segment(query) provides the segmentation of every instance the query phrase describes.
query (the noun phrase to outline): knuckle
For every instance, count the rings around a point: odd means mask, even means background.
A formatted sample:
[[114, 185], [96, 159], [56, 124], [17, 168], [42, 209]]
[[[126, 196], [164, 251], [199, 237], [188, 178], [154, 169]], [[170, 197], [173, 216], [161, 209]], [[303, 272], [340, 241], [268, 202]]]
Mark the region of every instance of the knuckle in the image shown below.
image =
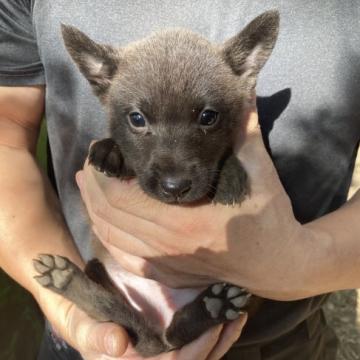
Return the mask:
[[195, 234], [200, 233], [204, 227], [202, 221], [198, 217], [194, 216], [194, 217], [178, 219], [180, 218], [176, 217], [169, 219], [169, 225], [171, 228], [171, 230], [180, 235], [193, 238]]
[[100, 200], [92, 204], [91, 205], [91, 212], [96, 216], [100, 218], [105, 219], [107, 218], [110, 212], [110, 205], [106, 202], [99, 199]]
[[126, 255], [120, 259], [119, 260], [119, 261], [124, 269], [138, 276], [145, 277], [146, 277], [147, 269], [146, 261], [140, 258], [136, 258], [130, 255], [126, 256]]
[[105, 245], [113, 245], [113, 239], [111, 231], [109, 225], [105, 223], [100, 228], [95, 226], [92, 227], [94, 233], [101, 242]]
[[110, 207], [118, 207], [121, 203], [123, 200], [123, 195], [118, 191], [114, 191], [113, 186], [109, 186], [104, 189], [104, 195], [107, 202]]

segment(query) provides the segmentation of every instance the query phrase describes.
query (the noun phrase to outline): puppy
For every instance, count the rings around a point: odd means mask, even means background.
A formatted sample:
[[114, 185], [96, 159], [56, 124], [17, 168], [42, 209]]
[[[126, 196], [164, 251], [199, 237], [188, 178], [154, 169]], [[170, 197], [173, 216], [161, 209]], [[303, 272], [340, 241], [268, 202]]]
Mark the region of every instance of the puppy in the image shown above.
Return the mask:
[[[232, 152], [234, 138], [253, 95], [258, 74], [270, 55], [277, 39], [279, 24], [279, 14], [275, 11], [269, 11], [256, 18], [239, 33], [221, 45], [214, 45], [199, 35], [186, 30], [176, 29], [159, 32], [145, 39], [121, 48], [98, 44], [74, 27], [62, 25], [62, 33], [66, 49], [101, 101], [108, 115], [110, 137], [94, 144], [90, 149], [89, 161], [98, 170], [109, 176], [123, 178], [135, 176], [144, 192], [162, 202], [184, 204], [207, 200], [227, 204], [240, 204], [248, 190], [246, 173]], [[96, 260], [89, 261], [85, 274], [69, 260], [61, 256], [41, 255], [34, 262], [35, 269], [41, 274], [35, 278], [39, 283], [71, 300], [96, 319], [118, 323], [126, 328], [137, 351], [144, 356], [151, 356], [180, 347], [193, 340], [214, 325], [236, 319], [240, 313], [249, 309], [251, 297], [244, 289], [228, 284], [219, 283], [211, 286], [175, 312], [169, 325], [164, 329], [151, 322], [132, 306], [129, 299], [117, 289], [105, 270], [110, 256], [101, 246], [96, 246]]]

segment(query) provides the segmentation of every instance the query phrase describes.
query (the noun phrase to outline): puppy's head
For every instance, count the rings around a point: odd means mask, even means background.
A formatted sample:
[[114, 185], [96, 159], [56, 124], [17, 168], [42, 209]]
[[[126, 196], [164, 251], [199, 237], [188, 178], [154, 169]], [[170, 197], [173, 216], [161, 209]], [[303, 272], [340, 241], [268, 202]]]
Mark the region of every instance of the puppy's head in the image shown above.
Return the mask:
[[165, 202], [193, 202], [211, 193], [214, 188], [222, 162], [232, 149], [234, 131], [241, 120], [246, 106], [253, 96], [258, 74], [270, 55], [278, 35], [279, 17], [277, 11], [269, 11], [256, 18], [238, 34], [221, 45], [212, 44], [197, 34], [184, 30], [169, 30], [157, 33], [145, 39], [122, 48], [98, 44], [76, 29], [69, 26], [62, 26], [64, 42], [69, 53], [100, 99], [109, 115], [111, 137], [119, 144], [127, 166], [134, 170], [140, 184], [145, 192]]

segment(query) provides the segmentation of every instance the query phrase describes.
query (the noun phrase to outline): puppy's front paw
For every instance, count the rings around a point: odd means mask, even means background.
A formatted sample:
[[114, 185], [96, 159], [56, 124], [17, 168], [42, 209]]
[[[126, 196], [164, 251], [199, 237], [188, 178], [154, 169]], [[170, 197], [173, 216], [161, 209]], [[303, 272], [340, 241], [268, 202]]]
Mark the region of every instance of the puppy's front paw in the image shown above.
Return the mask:
[[49, 288], [58, 293], [63, 293], [73, 279], [76, 272], [80, 270], [71, 262], [67, 258], [60, 256], [56, 256], [45, 254], [41, 254], [38, 258], [33, 260], [33, 264], [35, 269], [40, 275], [33, 277], [44, 287]]
[[226, 160], [222, 169], [221, 170], [213, 200], [214, 203], [218, 203], [226, 205], [230, 205], [241, 204], [241, 203], [249, 193], [249, 183], [247, 174], [245, 170], [242, 166], [237, 158], [233, 154], [226, 159]]
[[217, 283], [208, 288], [203, 294], [203, 303], [207, 312], [212, 319], [217, 319], [221, 321], [228, 321], [237, 319], [249, 303], [251, 295], [244, 289], [230, 284], [222, 283]]
[[122, 172], [123, 162], [123, 158], [121, 153], [119, 147], [113, 139], [108, 138], [99, 141], [93, 144], [90, 149], [89, 154], [89, 163], [94, 166], [96, 170], [103, 173], [107, 176], [112, 177], [119, 177]]

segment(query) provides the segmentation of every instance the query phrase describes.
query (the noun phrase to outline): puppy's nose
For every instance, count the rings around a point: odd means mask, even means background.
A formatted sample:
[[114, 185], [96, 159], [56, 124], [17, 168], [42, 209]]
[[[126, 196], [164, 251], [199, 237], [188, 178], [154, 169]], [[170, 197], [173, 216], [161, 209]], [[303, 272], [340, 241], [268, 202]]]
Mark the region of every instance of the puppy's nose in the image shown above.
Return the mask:
[[191, 184], [192, 184], [191, 180], [182, 178], [172, 177], [167, 177], [162, 180], [161, 185], [162, 191], [163, 189], [164, 194], [168, 196], [171, 195], [176, 198], [178, 198], [184, 196], [191, 188]]

